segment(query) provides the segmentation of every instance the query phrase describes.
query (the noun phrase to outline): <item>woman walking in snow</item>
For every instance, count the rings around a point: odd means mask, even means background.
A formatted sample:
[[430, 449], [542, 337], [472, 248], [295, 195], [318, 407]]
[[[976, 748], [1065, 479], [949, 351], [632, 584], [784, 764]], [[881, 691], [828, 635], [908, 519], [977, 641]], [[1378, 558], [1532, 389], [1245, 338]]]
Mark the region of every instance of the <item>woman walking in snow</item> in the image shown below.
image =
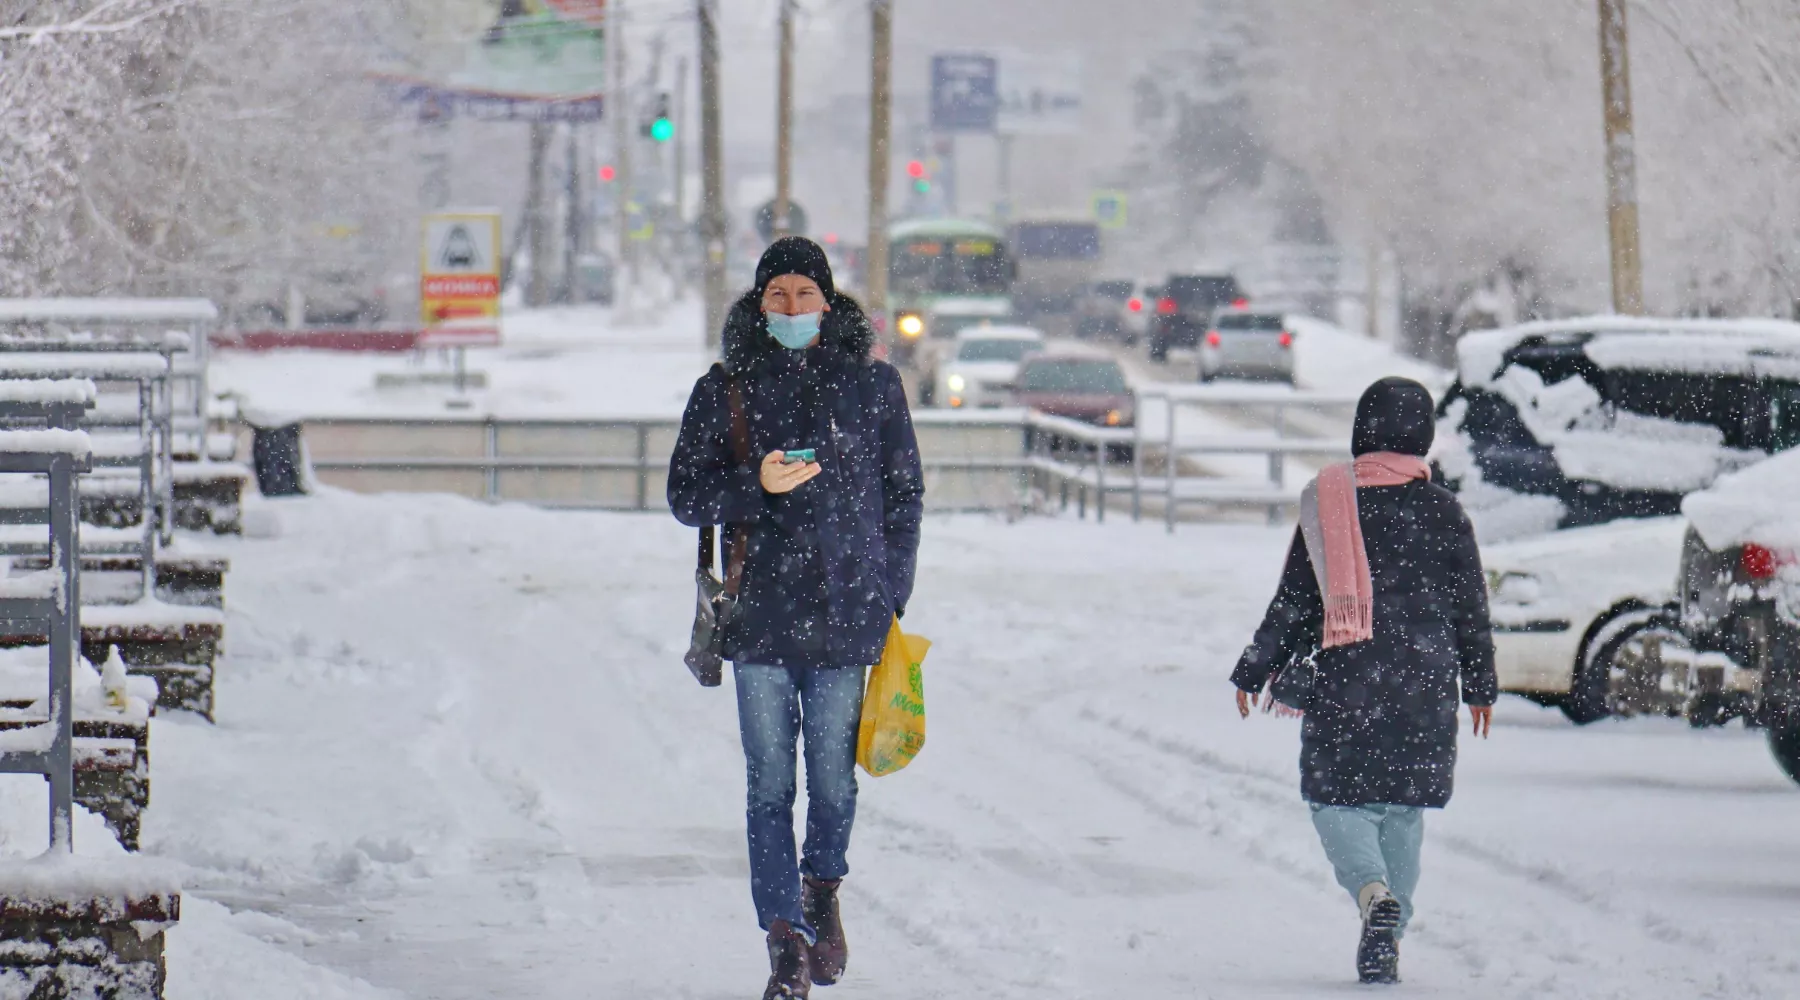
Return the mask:
[[1398, 943], [1412, 915], [1423, 834], [1423, 809], [1444, 807], [1451, 796], [1456, 755], [1458, 686], [1471, 712], [1474, 733], [1486, 738], [1497, 688], [1483, 572], [1471, 526], [1454, 495], [1431, 482], [1425, 457], [1434, 437], [1433, 403], [1425, 387], [1409, 380], [1388, 377], [1371, 385], [1358, 402], [1353, 439], [1354, 463], [1325, 469], [1303, 495], [1301, 517], [1278, 590], [1233, 675], [1239, 712], [1246, 717], [1273, 675], [1292, 668], [1288, 683], [1277, 682], [1284, 701], [1302, 708], [1301, 791], [1337, 879], [1357, 903], [1363, 921], [1356, 968], [1364, 983], [1398, 983]]
[[[772, 964], [765, 999], [808, 996], [812, 984], [833, 984], [843, 975], [848, 952], [837, 902], [858, 796], [854, 768], [866, 668], [878, 660], [893, 617], [902, 613], [911, 594], [922, 509], [923, 482], [906, 396], [897, 370], [870, 358], [875, 333], [856, 301], [836, 291], [826, 255], [810, 240], [791, 236], [769, 246], [756, 270], [756, 286], [732, 307], [723, 333], [724, 361], [696, 382], [669, 470], [668, 497], [677, 519], [690, 526], [727, 524], [727, 545], [743, 553], [740, 607], [724, 638], [734, 672], [748, 783], [747, 821], [753, 898]], [[807, 830], [803, 855], [797, 859], [793, 809], [796, 793], [796, 740], [803, 736], [807, 779]], [[734, 437], [744, 441], [748, 461], [739, 463]]]

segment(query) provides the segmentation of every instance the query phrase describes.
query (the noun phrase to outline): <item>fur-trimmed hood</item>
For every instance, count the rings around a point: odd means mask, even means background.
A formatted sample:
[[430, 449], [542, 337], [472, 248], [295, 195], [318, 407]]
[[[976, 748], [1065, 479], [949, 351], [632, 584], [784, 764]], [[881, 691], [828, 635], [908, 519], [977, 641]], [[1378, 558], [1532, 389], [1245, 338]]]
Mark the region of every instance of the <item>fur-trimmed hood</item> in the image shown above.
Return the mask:
[[[738, 377], [749, 374], [767, 358], [784, 349], [769, 333], [758, 293], [752, 290], [739, 298], [729, 311], [722, 334], [724, 364], [728, 375]], [[859, 303], [845, 293], [833, 291], [828, 297], [830, 308], [821, 322], [821, 347], [841, 355], [857, 365], [867, 361], [877, 339], [874, 328]]]

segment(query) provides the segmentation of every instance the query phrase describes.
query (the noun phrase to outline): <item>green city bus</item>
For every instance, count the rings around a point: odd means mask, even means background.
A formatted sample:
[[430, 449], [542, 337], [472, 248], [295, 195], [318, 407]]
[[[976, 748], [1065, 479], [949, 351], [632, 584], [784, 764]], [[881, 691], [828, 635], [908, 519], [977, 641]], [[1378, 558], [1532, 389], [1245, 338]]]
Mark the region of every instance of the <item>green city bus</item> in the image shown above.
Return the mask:
[[890, 357], [898, 363], [912, 363], [923, 341], [953, 338], [967, 326], [1008, 322], [1014, 314], [1013, 289], [1018, 271], [1002, 231], [979, 221], [956, 219], [923, 219], [895, 223], [890, 229]]

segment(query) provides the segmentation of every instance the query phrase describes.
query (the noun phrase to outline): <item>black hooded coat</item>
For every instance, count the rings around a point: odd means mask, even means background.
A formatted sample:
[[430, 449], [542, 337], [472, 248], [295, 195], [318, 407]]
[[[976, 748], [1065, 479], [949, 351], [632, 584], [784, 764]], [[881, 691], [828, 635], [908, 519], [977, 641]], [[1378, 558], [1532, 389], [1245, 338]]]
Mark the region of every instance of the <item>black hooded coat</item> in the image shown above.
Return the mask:
[[[1296, 659], [1317, 655], [1313, 703], [1302, 724], [1301, 779], [1304, 799], [1322, 805], [1388, 804], [1442, 808], [1451, 797], [1456, 754], [1458, 685], [1464, 702], [1478, 707], [1494, 704], [1497, 687], [1483, 571], [1472, 528], [1453, 493], [1427, 480], [1415, 480], [1401, 486], [1357, 488], [1357, 504], [1374, 591], [1372, 640], [1322, 650], [1324, 605], [1304, 537], [1296, 531], [1277, 593], [1231, 678], [1238, 689], [1260, 693], [1273, 673]], [[1390, 378], [1372, 386], [1358, 407], [1354, 452], [1392, 451], [1423, 456], [1430, 447], [1434, 422], [1429, 395], [1418, 384]]]
[[[848, 296], [830, 291], [818, 346], [798, 351], [782, 348], [769, 334], [756, 292], [735, 302], [723, 331], [724, 361], [698, 380], [689, 398], [670, 468], [667, 498], [676, 517], [685, 525], [726, 524], [728, 536], [748, 544], [739, 615], [726, 640], [726, 656], [736, 662], [802, 668], [864, 667], [878, 661], [893, 615], [904, 608], [911, 594], [922, 512], [923, 478], [902, 379], [891, 365], [869, 359], [875, 332], [859, 305]], [[759, 463], [769, 451], [815, 448], [822, 473], [789, 494], [771, 495], [760, 486]], [[735, 461], [731, 441], [728, 377], [741, 386], [750, 444], [747, 464]]]

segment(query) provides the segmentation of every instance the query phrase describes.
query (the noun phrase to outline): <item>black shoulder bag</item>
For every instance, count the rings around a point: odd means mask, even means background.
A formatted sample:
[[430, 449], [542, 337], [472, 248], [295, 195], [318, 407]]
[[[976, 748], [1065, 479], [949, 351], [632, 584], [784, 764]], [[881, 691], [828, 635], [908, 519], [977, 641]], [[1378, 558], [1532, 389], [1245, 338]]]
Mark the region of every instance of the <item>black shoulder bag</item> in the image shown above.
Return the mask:
[[[724, 564], [725, 578], [722, 583], [714, 574], [715, 527], [708, 525], [700, 529], [696, 575], [697, 601], [689, 649], [683, 660], [703, 687], [716, 687], [722, 684], [723, 655], [726, 635], [737, 614], [748, 542], [739, 531], [725, 546]], [[740, 466], [748, 464], [750, 447], [741, 388], [735, 379], [728, 379], [727, 386], [730, 415], [731, 444], [735, 463]]]

